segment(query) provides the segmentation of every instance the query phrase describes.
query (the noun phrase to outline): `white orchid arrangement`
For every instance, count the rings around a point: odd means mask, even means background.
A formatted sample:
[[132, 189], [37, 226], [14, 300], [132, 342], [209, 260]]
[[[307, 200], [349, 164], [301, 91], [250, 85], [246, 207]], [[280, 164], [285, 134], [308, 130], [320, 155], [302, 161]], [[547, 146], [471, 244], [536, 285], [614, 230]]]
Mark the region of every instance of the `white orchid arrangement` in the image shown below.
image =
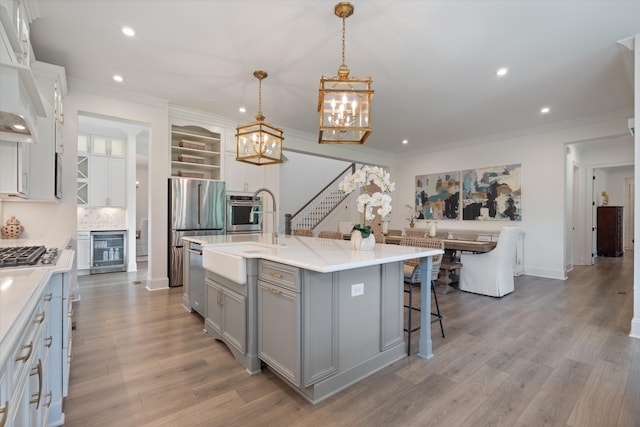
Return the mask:
[[410, 224], [414, 224], [414, 220], [419, 218], [419, 214], [420, 215], [417, 211], [415, 206], [412, 206], [408, 204], [406, 204], [406, 207], [409, 209], [409, 213], [406, 219], [409, 220]]
[[[391, 212], [392, 208], [391, 203], [392, 199], [389, 193], [395, 190], [395, 183], [390, 183], [390, 174], [382, 168], [373, 166], [365, 166], [352, 174], [348, 175], [340, 182], [338, 188], [347, 195], [358, 188], [362, 188], [372, 183], [378, 186], [382, 190], [372, 194], [364, 193], [359, 196], [357, 200], [357, 211], [363, 214], [363, 223], [355, 225], [353, 230], [359, 230], [363, 238], [368, 237], [372, 232], [371, 226], [367, 225], [367, 221], [373, 221], [376, 213], [383, 217], [388, 216]], [[373, 208], [378, 207], [375, 214]]]

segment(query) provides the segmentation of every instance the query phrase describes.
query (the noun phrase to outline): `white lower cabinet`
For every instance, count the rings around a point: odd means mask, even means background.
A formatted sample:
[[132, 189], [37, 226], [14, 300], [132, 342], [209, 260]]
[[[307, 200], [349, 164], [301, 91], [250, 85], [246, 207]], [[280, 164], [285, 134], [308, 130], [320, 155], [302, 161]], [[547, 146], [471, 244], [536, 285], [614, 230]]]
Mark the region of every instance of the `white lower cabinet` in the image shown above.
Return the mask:
[[77, 258], [77, 268], [80, 274], [81, 270], [85, 274], [89, 274], [90, 264], [90, 231], [78, 231], [77, 236], [77, 249], [76, 254]]
[[66, 321], [68, 314], [63, 308], [64, 300], [69, 298], [70, 286], [69, 273], [61, 273], [53, 275], [37, 301], [36, 305], [21, 324], [21, 330], [7, 336], [16, 336], [13, 341], [6, 343], [9, 347], [8, 357], [0, 362], [0, 427], [11, 427], [35, 426], [39, 427], [63, 425], [64, 419], [62, 412], [63, 382], [68, 381], [68, 371], [63, 371], [63, 356], [63, 339], [67, 333], [64, 329], [70, 327], [70, 323]]

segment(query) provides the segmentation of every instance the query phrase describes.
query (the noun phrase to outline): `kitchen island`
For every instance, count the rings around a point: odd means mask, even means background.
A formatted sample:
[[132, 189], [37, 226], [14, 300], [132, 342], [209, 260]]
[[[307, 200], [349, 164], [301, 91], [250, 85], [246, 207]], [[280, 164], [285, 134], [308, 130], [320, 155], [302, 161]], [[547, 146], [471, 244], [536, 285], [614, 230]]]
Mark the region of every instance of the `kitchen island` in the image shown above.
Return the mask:
[[[262, 362], [310, 402], [317, 403], [382, 368], [406, 356], [403, 328], [404, 320], [403, 264], [406, 259], [422, 258], [423, 277], [430, 277], [431, 257], [442, 252], [431, 249], [378, 244], [373, 251], [354, 251], [349, 242], [309, 237], [285, 236], [280, 245], [271, 245], [271, 236], [251, 235], [238, 238], [227, 236], [212, 236], [192, 238], [203, 244], [203, 262], [206, 272], [207, 313], [204, 328], [214, 338], [225, 342], [238, 362], [251, 374], [260, 372]], [[422, 313], [422, 328], [418, 356], [426, 358], [432, 357], [429, 310]], [[430, 292], [422, 292], [422, 306], [430, 306]]]

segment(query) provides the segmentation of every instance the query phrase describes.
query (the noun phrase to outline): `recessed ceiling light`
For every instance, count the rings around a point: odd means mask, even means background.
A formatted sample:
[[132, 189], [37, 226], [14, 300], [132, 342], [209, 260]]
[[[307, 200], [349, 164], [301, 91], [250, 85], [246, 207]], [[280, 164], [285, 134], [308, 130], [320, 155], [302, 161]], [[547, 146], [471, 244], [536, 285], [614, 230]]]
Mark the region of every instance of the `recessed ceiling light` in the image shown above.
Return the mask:
[[240, 113], [244, 113], [246, 112], [246, 108], [244, 107], [239, 107], [239, 111]]
[[403, 139], [405, 140], [402, 140], [402, 144], [406, 144], [404, 145], [408, 144], [408, 140], [407, 139]]
[[548, 107], [544, 107], [539, 111], [543, 114], [546, 114], [550, 112], [550, 108]]
[[122, 29], [122, 33], [127, 36], [131, 37], [135, 36], [135, 31], [130, 27], [123, 27]]
[[505, 67], [501, 68], [499, 68], [496, 73], [497, 76], [504, 76], [508, 73], [509, 69]]
[[121, 75], [114, 75], [113, 78], [114, 81], [119, 82], [123, 82], [124, 79], [123, 78]]

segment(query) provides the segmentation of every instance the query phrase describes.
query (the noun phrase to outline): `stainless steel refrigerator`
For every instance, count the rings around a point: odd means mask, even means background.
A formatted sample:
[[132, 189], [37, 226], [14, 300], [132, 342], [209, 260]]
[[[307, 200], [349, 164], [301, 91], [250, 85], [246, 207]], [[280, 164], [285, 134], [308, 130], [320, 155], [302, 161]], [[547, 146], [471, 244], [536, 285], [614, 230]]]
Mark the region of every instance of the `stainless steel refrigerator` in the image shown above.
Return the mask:
[[183, 237], [190, 236], [200, 236], [224, 234], [225, 220], [225, 183], [221, 181], [184, 178], [170, 178], [168, 191], [169, 207], [168, 217], [169, 221], [169, 236], [168, 267], [169, 285], [173, 287], [183, 285]]

